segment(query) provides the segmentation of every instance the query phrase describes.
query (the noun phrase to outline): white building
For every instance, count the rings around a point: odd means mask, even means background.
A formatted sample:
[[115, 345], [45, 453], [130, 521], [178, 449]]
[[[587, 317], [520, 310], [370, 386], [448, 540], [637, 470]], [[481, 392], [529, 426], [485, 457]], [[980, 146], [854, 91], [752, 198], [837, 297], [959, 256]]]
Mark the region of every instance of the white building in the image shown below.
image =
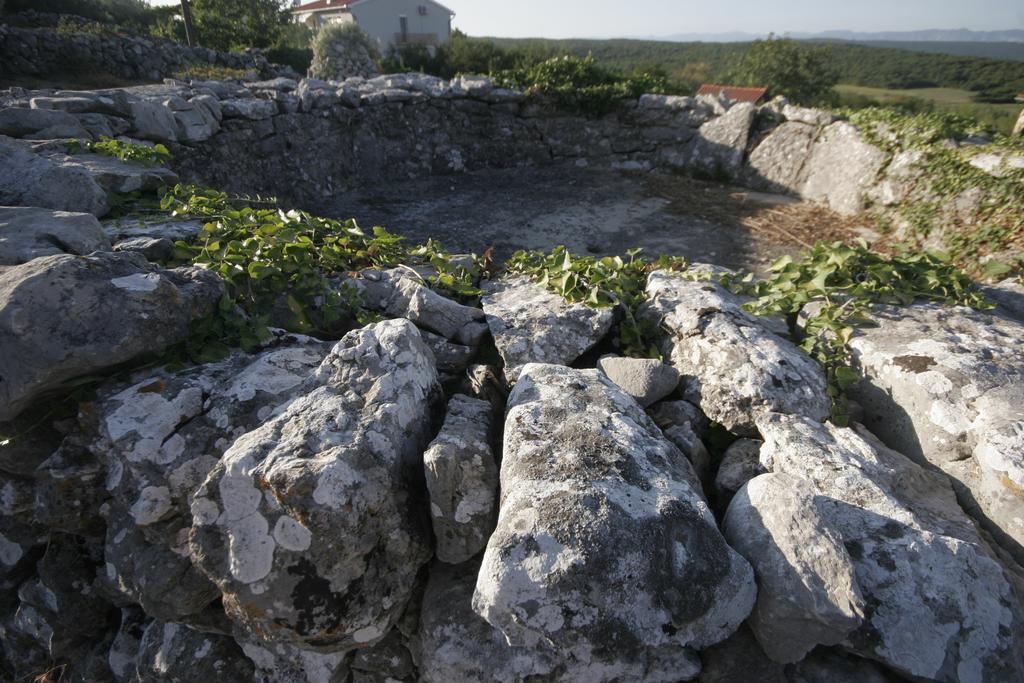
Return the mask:
[[341, 23], [354, 22], [366, 31], [377, 43], [383, 53], [392, 46], [422, 45], [435, 47], [448, 41], [451, 36], [451, 22], [455, 12], [432, 0], [317, 0], [300, 4], [301, 0], [296, 0], [291, 11], [294, 21], [315, 28], [327, 23]]

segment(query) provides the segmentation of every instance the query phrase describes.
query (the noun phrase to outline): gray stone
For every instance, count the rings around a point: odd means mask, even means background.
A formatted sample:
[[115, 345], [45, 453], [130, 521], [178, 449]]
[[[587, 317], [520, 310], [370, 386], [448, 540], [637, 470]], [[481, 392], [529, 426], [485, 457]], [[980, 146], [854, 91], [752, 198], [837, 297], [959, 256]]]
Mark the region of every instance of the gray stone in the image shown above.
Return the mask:
[[812, 150], [817, 133], [814, 127], [799, 122], [785, 122], [772, 131], [754, 150], [749, 156], [743, 177], [744, 182], [754, 188], [798, 194], [805, 181], [804, 171]]
[[111, 251], [110, 242], [97, 219], [91, 214], [65, 212], [39, 208], [19, 207], [0, 207], [0, 266], [20, 265], [38, 257], [60, 254], [86, 255], [95, 251]]
[[209, 96], [204, 96], [208, 99], [196, 102], [194, 98], [183, 107], [175, 110], [173, 114], [176, 124], [176, 133], [178, 140], [184, 143], [195, 143], [209, 139], [220, 130], [220, 104], [216, 99]]
[[53, 127], [80, 128], [79, 120], [67, 112], [42, 109], [33, 109], [16, 107], [0, 108], [0, 136], [24, 137]]
[[149, 265], [140, 254], [98, 252], [88, 257], [61, 255], [42, 257], [0, 273], [0, 345], [6, 350], [0, 360], [0, 421], [12, 418], [41, 393], [60, 387], [67, 380], [109, 368], [147, 353], [156, 353], [186, 338], [192, 321], [212, 313], [224, 290], [218, 275], [200, 268], [162, 270]]
[[801, 197], [824, 204], [842, 215], [855, 215], [865, 208], [865, 193], [875, 183], [886, 160], [886, 153], [866, 142], [858, 129], [848, 122], [840, 121], [827, 126], [816, 141], [806, 167], [806, 180], [800, 191]]
[[114, 245], [114, 251], [123, 252], [136, 252], [142, 254], [148, 261], [163, 261], [172, 257], [174, 250], [174, 242], [164, 238], [138, 237], [120, 241]]
[[133, 101], [131, 105], [132, 135], [138, 138], [163, 143], [167, 143], [177, 141], [177, 135], [178, 125], [172, 110], [157, 101]]
[[86, 212], [100, 217], [108, 211], [107, 195], [86, 170], [80, 167], [66, 166], [34, 153], [26, 146], [8, 138], [0, 137], [0, 205], [11, 206], [33, 206], [63, 211]]
[[440, 564], [432, 565], [423, 602], [419, 636], [422, 651], [420, 655], [420, 676], [425, 683], [451, 683], [457, 681], [493, 681], [497, 683], [519, 683], [536, 677], [541, 680], [550, 680], [558, 669], [558, 657], [542, 643], [537, 647], [510, 645], [503, 634], [473, 611], [472, 599], [480, 562], [476, 561], [455, 566]]
[[849, 346], [865, 378], [851, 393], [864, 409], [865, 424], [887, 444], [923, 464], [928, 462], [952, 477], [964, 508], [984, 525], [1019, 562], [1024, 564], [1024, 420], [1020, 409], [1024, 402], [1024, 324], [997, 315], [935, 304], [920, 304], [909, 307], [876, 307], [871, 314], [879, 325], [859, 328]]
[[335, 653], [371, 645], [384, 637], [401, 614], [409, 598], [418, 569], [431, 557], [430, 532], [411, 485], [422, 478], [422, 453], [427, 442], [434, 399], [439, 390], [432, 357], [411, 322], [392, 319], [349, 333], [333, 350], [298, 395], [278, 414], [236, 440], [193, 496], [192, 509], [194, 524], [190, 537], [191, 558], [220, 588], [226, 612], [243, 630], [268, 640]]
[[477, 351], [476, 348], [452, 342], [442, 336], [420, 329], [421, 336], [434, 355], [436, 366], [439, 372], [453, 375], [462, 373], [468, 368]]
[[972, 166], [996, 178], [1001, 178], [1011, 173], [1024, 169], [1024, 155], [1018, 154], [994, 153], [988, 153], [969, 156], [968, 163]]
[[1020, 115], [1017, 120], [1012, 131], [1012, 136], [1020, 136], [1024, 135], [1024, 110], [1022, 110]]
[[790, 342], [769, 331], [761, 322], [743, 310], [739, 299], [714, 282], [689, 280], [682, 276], [657, 270], [648, 277], [646, 315], [663, 331], [662, 352], [681, 373], [684, 398], [699, 405], [708, 417], [740, 435], [756, 435], [755, 420], [760, 413], [772, 411], [800, 414], [822, 421], [830, 412], [823, 371], [817, 363]]
[[688, 162], [689, 169], [694, 173], [716, 177], [724, 176], [732, 179], [738, 176], [743, 164], [744, 154], [757, 109], [752, 103], [738, 103], [721, 116], [705, 123], [700, 127], [699, 134], [693, 141]]
[[233, 639], [227, 636], [201, 633], [184, 625], [170, 622], [152, 621], [146, 627], [142, 635], [136, 662], [137, 683], [191, 683], [195, 681], [251, 681], [254, 673], [253, 665]]
[[753, 605], [756, 590], [750, 566], [724, 542], [701, 495], [690, 482], [693, 477], [686, 459], [666, 439], [638, 405], [596, 370], [577, 370], [555, 365], [528, 364], [510, 397], [506, 423], [498, 525], [485, 551], [473, 601], [474, 609], [507, 637], [509, 644], [530, 646], [542, 642], [596, 666], [601, 661], [607, 676], [628, 676], [629, 664], [650, 658], [660, 663], [651, 670], [652, 680], [676, 680], [697, 673], [690, 648], [702, 648], [723, 640], [743, 622]]
[[758, 582], [758, 598], [748, 623], [769, 658], [781, 663], [801, 661], [815, 646], [840, 644], [864, 619], [865, 604], [858, 587], [852, 561], [843, 545], [841, 536], [832, 528], [815, 505], [815, 491], [809, 482], [788, 474], [778, 473], [758, 476], [747, 483], [732, 500], [723, 522], [723, 533], [731, 546], [752, 564]]
[[199, 236], [203, 229], [204, 222], [202, 220], [158, 218], [120, 218], [114, 221], [108, 221], [104, 223], [104, 228], [114, 244], [127, 240], [138, 238], [165, 239], [172, 242], [181, 241], [191, 242]]
[[127, 133], [130, 128], [129, 122], [124, 119], [119, 118], [96, 113], [88, 113], [84, 114], [77, 114], [76, 117], [81, 125], [93, 139], [97, 139], [101, 137], [108, 137], [113, 138], [123, 134]]
[[188, 532], [191, 526], [191, 497], [235, 438], [259, 426], [298, 389], [327, 353], [331, 345], [308, 338], [284, 335], [272, 347], [254, 356], [237, 351], [225, 360], [172, 373], [165, 370], [145, 373], [132, 379], [132, 384], [100, 387], [95, 405], [96, 437], [90, 448], [102, 459], [108, 472], [106, 488], [115, 499], [108, 511], [104, 580], [113, 590], [142, 605], [150, 616], [174, 621], [197, 614], [220, 593], [188, 560]]
[[221, 101], [221, 110], [224, 118], [238, 118], [256, 121], [270, 118], [277, 113], [277, 108], [274, 102], [268, 100], [252, 99], [229, 99]]
[[448, 413], [440, 432], [423, 455], [427, 489], [430, 495], [432, 523], [437, 544], [436, 553], [440, 561], [456, 564], [470, 559], [484, 548], [495, 524], [497, 512], [498, 469], [491, 447], [491, 431], [492, 411], [489, 402], [457, 394], [448, 402]]
[[749, 481], [755, 477], [766, 472], [759, 459], [761, 441], [743, 438], [734, 442], [728, 447], [723, 455], [714, 481], [713, 490], [718, 501], [727, 504], [734, 494], [738, 491]]
[[533, 362], [544, 363], [569, 364], [607, 335], [614, 321], [612, 308], [594, 308], [581, 303], [568, 304], [559, 296], [534, 283], [527, 277], [515, 277], [507, 279], [490, 281], [484, 287], [486, 294], [481, 301], [489, 327], [505, 365], [504, 373], [510, 383], [516, 380], [523, 365]]
[[[250, 82], [246, 84], [251, 91], [266, 90], [273, 90], [286, 92], [290, 92], [295, 90], [299, 87], [300, 83], [293, 78], [278, 77], [271, 80]], [[309, 79], [303, 79], [304, 83]]]
[[421, 282], [419, 277], [401, 268], [388, 271], [366, 271], [362, 283], [366, 304], [392, 317], [401, 317], [457, 343], [475, 347], [487, 330], [484, 314], [480, 309], [460, 304], [435, 292]]
[[820, 109], [800, 107], [786, 103], [782, 109], [782, 114], [787, 121], [798, 122], [820, 128], [827, 126], [835, 120], [835, 115], [830, 112]]
[[853, 563], [856, 582], [865, 601], [864, 622], [843, 641], [845, 650], [876, 660], [910, 678], [944, 681], [1020, 680], [1024, 673], [1021, 607], [1009, 573], [1005, 571], [958, 504], [948, 481], [941, 473], [923, 469], [899, 453], [888, 449], [863, 428], [842, 428], [801, 417], [771, 414], [760, 417], [757, 425], [765, 439], [760, 458], [767, 469], [805, 479], [814, 491], [815, 503], [823, 519], [838, 533]]
[[983, 288], [986, 297], [997, 305], [997, 313], [1024, 323], [1024, 283], [1017, 279], [1009, 278], [998, 283]]
[[236, 640], [256, 669], [253, 677], [244, 681], [255, 683], [348, 683], [350, 671], [347, 664], [348, 654], [339, 652], [323, 652], [311, 649], [304, 649], [285, 642], [269, 642], [259, 640], [247, 635], [236, 635]]
[[65, 168], [80, 167], [87, 171], [97, 184], [106, 191], [114, 193], [153, 192], [162, 187], [176, 185], [179, 181], [178, 176], [171, 170], [162, 166], [123, 161], [112, 157], [96, 154], [77, 154], [61, 158], [62, 164]]
[[671, 394], [677, 387], [680, 377], [678, 370], [656, 359], [604, 356], [598, 362], [598, 368], [626, 393], [636, 399], [642, 407], [647, 407]]

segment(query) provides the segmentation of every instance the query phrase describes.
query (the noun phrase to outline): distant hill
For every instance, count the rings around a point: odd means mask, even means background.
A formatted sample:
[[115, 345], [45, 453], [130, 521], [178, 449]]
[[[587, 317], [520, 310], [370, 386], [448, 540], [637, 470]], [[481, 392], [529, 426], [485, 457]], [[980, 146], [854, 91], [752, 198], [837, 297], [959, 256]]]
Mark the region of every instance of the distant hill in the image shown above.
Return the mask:
[[848, 42], [875, 47], [897, 49], [918, 52], [941, 54], [958, 56], [979, 57], [1001, 60], [1018, 61], [1024, 61], [1024, 42], [956, 42], [934, 41], [869, 41], [865, 40], [849, 41], [822, 40], [822, 42]]
[[[1000, 101], [1012, 101], [1014, 95], [1024, 90], [1024, 61], [912, 50], [904, 43], [900, 48], [835, 40], [825, 42], [831, 53], [831, 62], [841, 82], [853, 85], [898, 89], [940, 87], [961, 89], [981, 94], [983, 98]], [[520, 47], [531, 45], [582, 56], [591, 54], [600, 62], [623, 73], [655, 67], [663, 69], [677, 82], [691, 86], [725, 78], [732, 61], [749, 46], [744, 42], [685, 42], [618, 39], [608, 40], [576, 39], [561, 40], [493, 38], [488, 39], [503, 47]], [[931, 46], [937, 43], [921, 44]]]
[[[1024, 29], [1016, 29], [992, 31], [978, 31], [966, 29], [928, 29], [926, 30], [890, 32], [827, 31], [815, 33], [783, 32], [778, 34], [798, 39], [839, 40], [858, 42], [885, 42], [894, 43], [917, 42], [949, 42], [970, 43], [1007, 42], [1024, 43]], [[644, 36], [637, 39], [676, 42], [746, 42], [767, 37], [767, 33], [757, 34], [738, 32], [728, 33], [682, 33], [660, 36]]]

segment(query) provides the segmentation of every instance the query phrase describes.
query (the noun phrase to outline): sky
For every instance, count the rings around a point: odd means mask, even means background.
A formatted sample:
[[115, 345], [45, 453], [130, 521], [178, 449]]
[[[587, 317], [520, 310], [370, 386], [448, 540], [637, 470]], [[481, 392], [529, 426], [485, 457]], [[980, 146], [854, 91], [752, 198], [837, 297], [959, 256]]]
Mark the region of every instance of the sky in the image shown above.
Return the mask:
[[[708, 33], [745, 32], [753, 34], [815, 32], [828, 30], [883, 31], [965, 28], [977, 30], [1024, 29], [1024, 0], [773, 0], [634, 0], [627, 2], [618, 0], [439, 0], [456, 13], [454, 25], [468, 34], [507, 37], [617, 37], [660, 36], [681, 33]], [[152, 4], [177, 4], [175, 0], [152, 0]]]

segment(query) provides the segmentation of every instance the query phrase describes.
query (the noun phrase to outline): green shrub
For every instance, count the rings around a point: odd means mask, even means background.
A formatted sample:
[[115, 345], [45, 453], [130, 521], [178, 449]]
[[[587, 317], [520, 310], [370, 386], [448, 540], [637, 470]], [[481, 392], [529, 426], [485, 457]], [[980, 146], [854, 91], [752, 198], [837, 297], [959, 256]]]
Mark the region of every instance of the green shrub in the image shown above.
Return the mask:
[[546, 60], [531, 66], [494, 73], [495, 81], [502, 86], [522, 90], [531, 95], [541, 96], [554, 102], [559, 106], [597, 115], [604, 114], [620, 106], [624, 100], [637, 97], [646, 93], [664, 93], [669, 91], [669, 85], [663, 73], [640, 73], [627, 77], [615, 73], [597, 64], [593, 57], [562, 56]]
[[128, 161], [140, 163], [144, 165], [163, 165], [169, 163], [172, 157], [168, 149], [162, 143], [151, 146], [123, 141], [104, 136], [95, 141], [83, 143], [76, 140], [67, 143], [67, 149], [70, 154], [88, 152], [116, 158], [122, 161]]
[[312, 38], [313, 63], [321, 62], [327, 57], [330, 46], [339, 42], [345, 43], [349, 50], [364, 50], [374, 60], [380, 60], [380, 53], [372, 39], [363, 29], [353, 22], [348, 23], [329, 23], [320, 28]]

